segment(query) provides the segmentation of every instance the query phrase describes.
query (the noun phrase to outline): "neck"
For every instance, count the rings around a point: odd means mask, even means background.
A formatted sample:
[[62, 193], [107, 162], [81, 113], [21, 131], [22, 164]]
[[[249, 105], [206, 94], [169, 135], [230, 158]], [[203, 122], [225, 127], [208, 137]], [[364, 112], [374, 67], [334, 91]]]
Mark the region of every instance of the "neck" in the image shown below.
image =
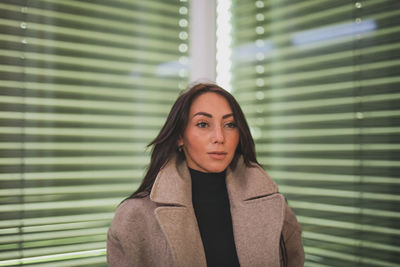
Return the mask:
[[189, 167], [190, 174], [193, 175], [200, 175], [206, 177], [225, 177], [225, 170], [221, 172], [205, 172], [193, 169]]
[[193, 200], [201, 201], [201, 202], [205, 201], [209, 201], [213, 199], [218, 199], [225, 194], [226, 190], [225, 175], [225, 171], [218, 173], [205, 173], [197, 170], [189, 169], [191, 177], [192, 183], [192, 194]]

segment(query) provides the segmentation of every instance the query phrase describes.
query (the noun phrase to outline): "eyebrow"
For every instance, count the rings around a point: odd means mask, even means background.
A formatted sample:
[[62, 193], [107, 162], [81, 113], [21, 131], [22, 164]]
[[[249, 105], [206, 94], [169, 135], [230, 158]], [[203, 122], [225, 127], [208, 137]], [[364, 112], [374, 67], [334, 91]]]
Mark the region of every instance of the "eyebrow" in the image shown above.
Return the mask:
[[[196, 116], [205, 116], [210, 118], [214, 117], [212, 115], [206, 112], [199, 112], [195, 113], [192, 117], [192, 118]], [[233, 113], [230, 113], [225, 115], [221, 118], [224, 119], [228, 118], [234, 115], [233, 114]]]

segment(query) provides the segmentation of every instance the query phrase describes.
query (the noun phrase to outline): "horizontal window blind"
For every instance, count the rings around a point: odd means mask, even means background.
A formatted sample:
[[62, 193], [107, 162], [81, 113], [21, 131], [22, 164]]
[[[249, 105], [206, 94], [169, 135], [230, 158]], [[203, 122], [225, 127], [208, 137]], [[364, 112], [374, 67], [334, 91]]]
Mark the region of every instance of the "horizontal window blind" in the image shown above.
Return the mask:
[[400, 249], [400, 204], [400, 134], [400, 2], [385, 0], [354, 1], [342, 0], [335, 1], [315, 0], [278, 1], [274, 0], [242, 1], [232, 2], [232, 91], [243, 107], [255, 138], [258, 158], [286, 196], [290, 205], [295, 211], [303, 229], [303, 239], [306, 255], [306, 266], [398, 266]]
[[135, 190], [141, 180], [149, 158], [145, 146], [155, 137], [179, 91], [187, 85], [188, 29], [188, 1], [138, 1], [118, 0], [114, 1], [20, 0], [5, 0], [0, 3], [0, 266], [29, 265], [36, 266], [105, 266], [105, 244], [107, 229], [119, 202]]

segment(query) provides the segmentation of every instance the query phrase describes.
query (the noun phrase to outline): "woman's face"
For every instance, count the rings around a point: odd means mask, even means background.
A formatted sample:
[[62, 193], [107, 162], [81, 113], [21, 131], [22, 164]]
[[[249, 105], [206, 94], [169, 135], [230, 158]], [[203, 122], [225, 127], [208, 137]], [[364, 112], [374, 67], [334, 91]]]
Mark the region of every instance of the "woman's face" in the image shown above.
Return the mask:
[[223, 172], [231, 162], [235, 154], [235, 151], [239, 141], [239, 134], [233, 114], [230, 105], [224, 97], [216, 93], [208, 92], [197, 97], [192, 103], [188, 117], [188, 123], [183, 135], [179, 140], [178, 145], [183, 147], [188, 166], [193, 169], [204, 172]]

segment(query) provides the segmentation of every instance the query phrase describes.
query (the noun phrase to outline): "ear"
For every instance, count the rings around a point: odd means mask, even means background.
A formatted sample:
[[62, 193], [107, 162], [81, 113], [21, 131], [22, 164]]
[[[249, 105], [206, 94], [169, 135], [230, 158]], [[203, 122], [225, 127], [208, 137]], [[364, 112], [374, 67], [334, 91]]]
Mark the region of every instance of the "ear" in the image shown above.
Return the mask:
[[178, 142], [178, 147], [183, 146], [184, 142], [183, 143], [183, 138], [181, 137], [179, 137]]

